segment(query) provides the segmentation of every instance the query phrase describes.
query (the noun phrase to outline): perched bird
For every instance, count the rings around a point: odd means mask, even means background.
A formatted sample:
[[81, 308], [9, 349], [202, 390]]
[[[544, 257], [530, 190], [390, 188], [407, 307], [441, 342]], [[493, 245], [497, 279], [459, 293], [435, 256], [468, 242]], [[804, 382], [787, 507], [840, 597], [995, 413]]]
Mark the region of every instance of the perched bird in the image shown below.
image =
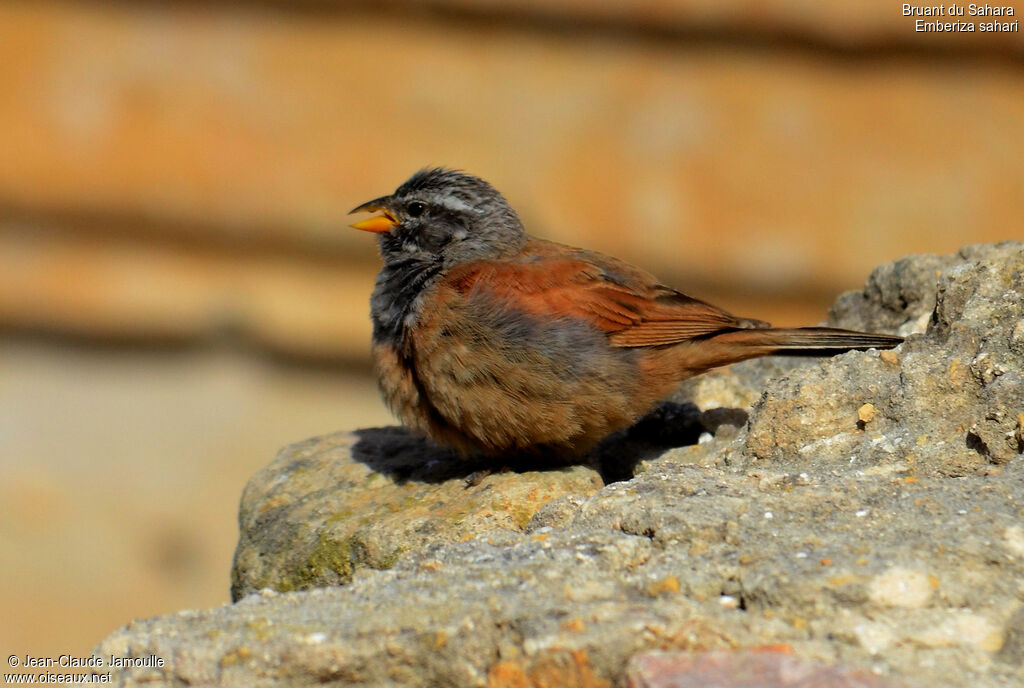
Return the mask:
[[900, 337], [821, 327], [772, 329], [767, 322], [741, 318], [668, 287], [643, 270], [610, 256], [531, 237], [506, 199], [486, 181], [458, 171], [439, 168], [419, 171], [389, 195], [361, 204], [350, 212], [379, 211], [377, 215], [351, 226], [378, 234], [383, 263], [370, 302], [373, 327], [373, 355], [384, 400], [407, 427], [465, 455], [488, 455], [537, 450], [572, 456], [584, 454], [603, 438], [638, 421], [682, 381], [713, 368], [755, 357], [785, 352], [829, 355], [853, 349], [890, 348], [902, 342]]

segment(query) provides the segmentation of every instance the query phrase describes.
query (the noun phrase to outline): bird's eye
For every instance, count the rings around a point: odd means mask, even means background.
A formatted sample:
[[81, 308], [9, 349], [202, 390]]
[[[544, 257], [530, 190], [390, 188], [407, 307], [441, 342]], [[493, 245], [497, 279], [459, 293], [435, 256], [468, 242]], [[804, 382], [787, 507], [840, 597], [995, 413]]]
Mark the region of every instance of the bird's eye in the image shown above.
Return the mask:
[[417, 201], [411, 201], [407, 206], [406, 210], [408, 215], [413, 218], [418, 217], [424, 212], [425, 208], [425, 204], [421, 202]]

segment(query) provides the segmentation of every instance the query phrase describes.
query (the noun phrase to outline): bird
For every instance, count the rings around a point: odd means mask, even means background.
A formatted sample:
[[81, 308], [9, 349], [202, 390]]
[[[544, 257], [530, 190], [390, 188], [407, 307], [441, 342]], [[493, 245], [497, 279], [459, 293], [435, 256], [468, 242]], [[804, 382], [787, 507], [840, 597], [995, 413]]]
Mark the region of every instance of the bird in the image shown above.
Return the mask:
[[823, 327], [773, 328], [765, 321], [739, 317], [664, 284], [651, 274], [618, 258], [530, 236], [507, 199], [487, 181], [461, 171], [439, 167], [419, 170], [392, 193], [356, 206], [350, 213], [373, 212], [378, 214], [350, 226], [377, 234], [382, 263], [371, 297], [372, 355], [383, 400], [408, 429], [463, 457], [495, 457], [534, 452], [569, 458], [582, 456], [611, 434], [631, 426], [673, 392], [680, 382], [709, 370], [754, 357], [783, 353], [830, 355], [854, 349], [891, 348], [902, 342], [902, 337]]

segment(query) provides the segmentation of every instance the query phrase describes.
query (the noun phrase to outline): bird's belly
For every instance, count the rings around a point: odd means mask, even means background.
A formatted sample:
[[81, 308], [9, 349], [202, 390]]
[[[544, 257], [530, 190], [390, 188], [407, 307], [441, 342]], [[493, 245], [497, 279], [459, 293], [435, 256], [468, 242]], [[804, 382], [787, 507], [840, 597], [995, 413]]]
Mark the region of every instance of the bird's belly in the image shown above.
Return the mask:
[[506, 311], [448, 308], [425, 311], [410, 336], [410, 347], [404, 360], [393, 349], [377, 352], [381, 388], [391, 409], [410, 427], [428, 435], [439, 443], [465, 452], [494, 453], [549, 447], [568, 453], [582, 453], [606, 435], [629, 425], [655, 401], [643, 388], [641, 352], [608, 346], [605, 335], [585, 323], [564, 321], [544, 322]]

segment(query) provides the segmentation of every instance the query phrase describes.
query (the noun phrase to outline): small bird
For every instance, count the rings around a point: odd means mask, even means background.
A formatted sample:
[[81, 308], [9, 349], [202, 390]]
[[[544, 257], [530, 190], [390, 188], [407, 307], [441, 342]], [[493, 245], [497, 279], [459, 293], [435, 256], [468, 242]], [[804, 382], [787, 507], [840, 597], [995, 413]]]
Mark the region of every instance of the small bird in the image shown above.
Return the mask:
[[891, 348], [903, 341], [901, 337], [821, 327], [772, 328], [766, 322], [738, 317], [662, 284], [653, 275], [616, 258], [530, 236], [506, 199], [486, 181], [459, 171], [437, 168], [420, 170], [390, 194], [359, 205], [351, 211], [381, 213], [351, 226], [378, 234], [383, 263], [371, 299], [373, 356], [384, 401], [408, 428], [466, 456], [542, 451], [565, 457], [581, 456], [611, 433], [632, 425], [685, 380], [711, 369], [758, 356], [789, 352], [829, 355], [853, 349]]

